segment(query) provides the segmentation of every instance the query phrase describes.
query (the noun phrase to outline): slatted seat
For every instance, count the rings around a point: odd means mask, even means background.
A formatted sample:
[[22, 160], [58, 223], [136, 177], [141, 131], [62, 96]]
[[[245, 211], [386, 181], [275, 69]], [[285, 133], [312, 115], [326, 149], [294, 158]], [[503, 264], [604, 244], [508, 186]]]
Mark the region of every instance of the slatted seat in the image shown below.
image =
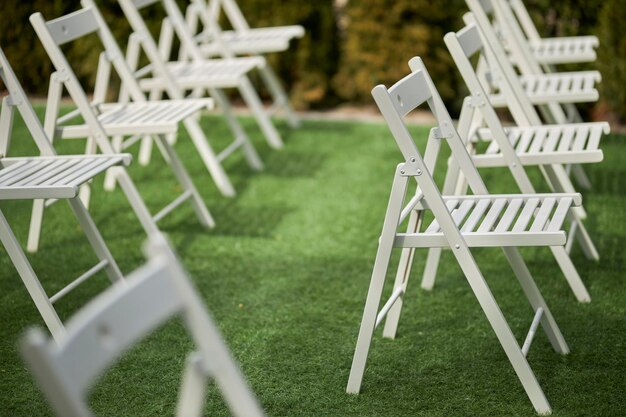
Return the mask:
[[[211, 101], [204, 99], [196, 99], [194, 100], [173, 100], [138, 103], [129, 103], [125, 104], [109, 103], [98, 106], [99, 111], [98, 119], [105, 131], [109, 136], [136, 134], [174, 134], [178, 132], [180, 123], [202, 110], [211, 108]], [[91, 130], [88, 124], [81, 125], [57, 125], [56, 130], [56, 135], [65, 138], [82, 138], [90, 135]]]
[[[582, 200], [580, 194], [548, 196], [536, 195], [515, 195], [463, 196], [465, 197], [449, 196], [444, 197], [445, 204], [461, 234], [469, 247], [482, 247], [564, 245], [566, 241], [566, 235], [562, 227], [568, 211], [571, 207], [580, 205]], [[440, 247], [448, 247], [449, 244], [437, 220], [433, 220], [422, 233], [397, 233], [394, 246], [399, 247], [421, 247], [425, 248]]]
[[[520, 76], [519, 79], [525, 93], [532, 104], [536, 105], [547, 104], [555, 102], [566, 103], [572, 103], [593, 102], [598, 100], [599, 94], [594, 85], [602, 80], [599, 71], [583, 71], [581, 72], [565, 72], [549, 74], [525, 75]], [[495, 107], [501, 107], [507, 105], [507, 97], [501, 92], [490, 96], [490, 102]]]
[[[523, 165], [543, 165], [559, 163], [595, 163], [603, 160], [603, 153], [599, 146], [601, 137], [610, 132], [610, 126], [604, 122], [566, 125], [547, 125], [536, 127], [512, 127], [504, 128], [505, 134]], [[471, 139], [476, 142], [486, 141], [491, 143], [483, 152], [472, 156], [475, 163], [478, 167], [487, 167], [506, 166], [507, 164], [497, 141], [493, 140], [493, 132], [488, 128], [482, 128], [477, 130]]]
[[[285, 51], [289, 48], [290, 40], [294, 38], [300, 38], [304, 36], [305, 32], [303, 26], [283, 26], [281, 27], [273, 27], [248, 29], [244, 31], [223, 31], [219, 33], [219, 42], [223, 43], [233, 53], [237, 55], [241, 55], [253, 53], [269, 53]], [[219, 55], [223, 47], [217, 42], [209, 42], [201, 45], [200, 49], [205, 55], [210, 56]], [[201, 41], [209, 38], [207, 31], [196, 36], [196, 39]]]
[[55, 198], [76, 198], [80, 186], [99, 174], [105, 172], [108, 168], [119, 165], [129, 165], [131, 161], [130, 155], [108, 156], [99, 156], [95, 155], [87, 157], [65, 157], [61, 156], [49, 157], [19, 158], [4, 158], [1, 164], [5, 166], [0, 172], [0, 200], [12, 199]]
[[529, 40], [529, 47], [538, 62], [543, 65], [550, 65], [585, 62], [593, 62], [598, 58], [595, 50], [599, 45], [598, 37], [592, 36], [575, 36], [573, 37], [560, 37]]
[[[200, 87], [234, 88], [238, 86], [242, 77], [254, 69], [259, 68], [265, 65], [265, 60], [254, 57], [245, 58], [195, 61], [185, 61], [171, 62], [167, 63], [167, 68], [177, 84], [179, 86], [185, 89], [192, 89]], [[157, 88], [166, 89], [166, 81], [161, 78], [144, 78], [140, 80], [140, 86], [145, 90], [151, 90]]]

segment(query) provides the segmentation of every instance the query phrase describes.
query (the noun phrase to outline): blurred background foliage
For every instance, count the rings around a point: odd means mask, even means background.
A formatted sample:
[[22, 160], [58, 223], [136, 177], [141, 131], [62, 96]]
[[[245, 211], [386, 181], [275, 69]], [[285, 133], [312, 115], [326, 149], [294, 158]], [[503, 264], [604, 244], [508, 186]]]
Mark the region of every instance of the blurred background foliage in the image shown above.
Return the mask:
[[[342, 103], [371, 104], [370, 90], [377, 83], [389, 84], [406, 74], [408, 59], [416, 55], [422, 56], [447, 104], [457, 107], [463, 95], [460, 78], [442, 41], [445, 32], [460, 28], [466, 7], [463, 0], [432, 1], [428, 0], [319, 0], [315, 1], [237, 0], [251, 26], [298, 24], [305, 26], [308, 34], [287, 52], [270, 56], [270, 61], [288, 87], [295, 105], [301, 109], [331, 107]], [[599, 60], [593, 65], [603, 73], [602, 100], [594, 109], [598, 117], [614, 117], [626, 122], [626, 38], [621, 35], [626, 23], [626, 11], [623, 0], [524, 0], [543, 36], [559, 36], [595, 34], [600, 37]], [[29, 93], [42, 95], [46, 93], [51, 66], [29, 24], [28, 17], [33, 11], [41, 11], [48, 20], [76, 9], [80, 0], [34, 0], [25, 2], [6, 0], [0, 3], [0, 42]], [[71, 45], [67, 50], [71, 62], [81, 62], [79, 73], [86, 82], [92, 81], [97, 63], [97, 51], [88, 40]], [[130, 31], [115, 0], [99, 0], [103, 13], [123, 47]], [[159, 24], [158, 16], [152, 16], [155, 27]], [[182, 7], [187, 0], [177, 0]]]

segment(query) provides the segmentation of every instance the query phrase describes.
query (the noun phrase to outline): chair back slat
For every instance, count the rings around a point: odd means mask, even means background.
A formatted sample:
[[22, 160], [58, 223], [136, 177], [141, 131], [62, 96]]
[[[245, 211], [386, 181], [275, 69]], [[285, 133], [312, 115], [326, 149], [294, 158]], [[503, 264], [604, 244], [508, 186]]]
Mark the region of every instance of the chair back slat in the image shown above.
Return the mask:
[[483, 45], [479, 29], [476, 25], [468, 25], [461, 30], [457, 33], [455, 35], [466, 57], [471, 57], [481, 50], [483, 47]]
[[99, 27], [98, 23], [91, 9], [86, 8], [50, 21], [46, 23], [51, 36], [55, 43], [60, 46], [97, 31]]
[[408, 75], [388, 89], [389, 96], [393, 97], [392, 102], [395, 108], [402, 117], [404, 117], [410, 112], [421, 105], [431, 97], [431, 94], [427, 86], [423, 71], [418, 71]]
[[[69, 322], [66, 327], [69, 338], [61, 342], [56, 356], [68, 379], [84, 392], [93, 384], [94, 379], [128, 348], [182, 308], [182, 303], [175, 285], [171, 282], [166, 264], [157, 261], [149, 263], [128, 277], [129, 286], [121, 286], [115, 291], [111, 291]], [[89, 352], [88, 357], [80, 352]]]
[[140, 10], [146, 7], [158, 2], [160, 0], [132, 0], [133, 3], [138, 10]]

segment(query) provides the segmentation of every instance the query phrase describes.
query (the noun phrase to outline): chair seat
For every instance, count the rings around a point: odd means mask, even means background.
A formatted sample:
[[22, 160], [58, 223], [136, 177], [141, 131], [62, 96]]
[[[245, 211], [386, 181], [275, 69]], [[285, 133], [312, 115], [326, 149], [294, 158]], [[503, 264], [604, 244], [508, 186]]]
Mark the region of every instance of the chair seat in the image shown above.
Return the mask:
[[[580, 194], [536, 194], [532, 195], [499, 195], [477, 196], [443, 196], [445, 203], [468, 246], [472, 247], [533, 246], [563, 246], [566, 242], [566, 233], [561, 229], [570, 207], [580, 206], [582, 199]], [[394, 246], [399, 247], [414, 247], [418, 248], [449, 247], [448, 242], [437, 221], [433, 220], [423, 233], [397, 233]]]
[[23, 199], [72, 198], [77, 196], [79, 186], [113, 166], [122, 165], [129, 165], [132, 159], [131, 155], [127, 154], [113, 155], [58, 156], [17, 158], [3, 158], [0, 163], [4, 166], [0, 171], [0, 200]]
[[[188, 89], [194, 89], [200, 87], [230, 88], [237, 87], [240, 83], [242, 78], [254, 69], [263, 67], [266, 61], [260, 57], [243, 57], [245, 58], [221, 59], [189, 62], [185, 61], [171, 62], [167, 64], [168, 69], [178, 85], [183, 88]], [[165, 82], [158, 78], [146, 78], [140, 80], [140, 85], [143, 90], [150, 90], [156, 88], [165, 88]]]
[[[526, 75], [520, 76], [520, 81], [531, 102], [535, 105], [546, 104], [555, 102], [560, 103], [572, 103], [593, 102], [598, 100], [599, 94], [595, 86], [596, 82], [601, 81], [601, 74], [597, 71], [581, 71], [579, 72], [566, 72], [550, 74], [546, 74]], [[493, 107], [501, 107], [506, 105], [507, 101], [505, 95], [501, 92], [490, 95], [490, 101]]]
[[[225, 31], [220, 33], [220, 41], [226, 45], [229, 51], [238, 55], [253, 54], [260, 54], [286, 51], [289, 47], [290, 41], [295, 38], [300, 38], [304, 36], [305, 32], [304, 27], [297, 25], [292, 26], [287, 26], [250, 29], [246, 31]], [[215, 56], [221, 53], [220, 45], [214, 42], [210, 42], [201, 46], [201, 51], [207, 56]]]
[[[191, 100], [169, 100], [145, 102], [136, 102], [124, 104], [103, 104], [97, 107], [101, 112], [97, 117], [108, 135], [163, 134], [176, 133], [181, 122], [200, 111], [204, 109], [213, 107], [213, 99], [195, 99]], [[91, 130], [87, 124], [78, 125], [60, 126], [56, 129], [56, 136], [64, 138], [81, 138], [90, 135]]]
[[[509, 141], [515, 149], [523, 165], [571, 164], [576, 163], [591, 163], [600, 162], [603, 158], [603, 152], [599, 148], [601, 136], [610, 132], [609, 123], [599, 122], [597, 123], [585, 123], [562, 125], [547, 125], [535, 127], [513, 127], [504, 129]], [[484, 153], [473, 155], [474, 161], [477, 167], [499, 167], [508, 165], [497, 142], [492, 139], [492, 131], [487, 128], [478, 129], [472, 140], [476, 142], [483, 141], [491, 142]]]
[[576, 37], [566, 37], [546, 38], [534, 41], [529, 41], [529, 46], [537, 61], [541, 64], [564, 64], [569, 63], [592, 62], [596, 60], [596, 54], [595, 49], [599, 44], [598, 38], [594, 36], [578, 36]]

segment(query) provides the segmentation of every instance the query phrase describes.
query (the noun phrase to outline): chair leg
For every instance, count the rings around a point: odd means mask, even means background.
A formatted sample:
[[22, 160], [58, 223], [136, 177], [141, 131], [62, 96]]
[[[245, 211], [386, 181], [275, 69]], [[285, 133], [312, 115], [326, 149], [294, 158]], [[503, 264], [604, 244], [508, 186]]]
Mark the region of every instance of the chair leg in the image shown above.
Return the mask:
[[301, 122], [295, 113], [290, 103], [287, 95], [280, 82], [269, 64], [260, 69], [260, 74], [269, 90], [273, 98], [276, 105], [280, 106], [284, 109], [289, 126], [293, 128], [297, 128], [301, 126]]
[[122, 280], [123, 276], [116, 262], [105, 243], [100, 233], [87, 210], [79, 199], [75, 198], [76, 199], [68, 199], [69, 204], [77, 218], [87, 238], [98, 258], [102, 261], [107, 261], [107, 265], [105, 269], [106, 274], [112, 282], [116, 282]]
[[572, 166], [572, 173], [577, 182], [582, 189], [587, 190], [592, 190], [592, 185], [590, 180], [584, 169], [581, 165], [576, 164]]
[[[116, 181], [116, 170], [114, 166], [106, 171], [105, 175], [104, 186], [105, 191], [112, 191], [115, 189]], [[112, 138], [112, 146], [115, 151], [121, 153], [123, 149], [123, 137], [118, 135]], [[139, 158], [141, 161], [141, 153], [143, 149], [140, 149], [140, 154]]]
[[41, 232], [45, 207], [45, 199], [37, 199], [33, 201], [33, 206], [31, 214], [31, 219], [27, 244], [27, 252], [33, 253], [37, 251], [39, 246]]
[[249, 166], [253, 169], [259, 171], [264, 168], [263, 164], [258, 154], [248, 136], [243, 128], [232, 112], [232, 110], [228, 99], [221, 89], [211, 89], [210, 92], [211, 96], [215, 99], [219, 108], [221, 108], [232, 133], [235, 141], [241, 141], [243, 144], [244, 155]]
[[[383, 330], [383, 337], [394, 339], [395, 338], [403, 304], [403, 300], [405, 296], [414, 258], [415, 248], [404, 248], [402, 251], [396, 275], [393, 292], [402, 287], [402, 295], [397, 300], [389, 311], [386, 317], [385, 326]], [[417, 233], [421, 224], [421, 212], [413, 211], [409, 219], [409, 223], [407, 229], [407, 233]]]
[[187, 363], [185, 369], [177, 406], [176, 417], [201, 416], [204, 406], [207, 388], [207, 377], [201, 357], [196, 351], [187, 358]]
[[591, 298], [571, 259], [567, 253], [564, 247], [560, 246], [550, 247], [550, 248], [570, 287], [579, 302], [590, 302]]
[[543, 328], [555, 351], [561, 354], [569, 354], [569, 348], [560, 330], [530, 272], [526, 264], [520, 254], [518, 248], [506, 247], [503, 250], [522, 288], [535, 312], [540, 308], [544, 309], [541, 323]]
[[165, 153], [166, 160], [171, 166], [175, 175], [185, 190], [190, 192], [192, 197], [191, 201], [193, 209], [202, 225], [208, 228], [211, 228], [215, 226], [215, 222], [210, 213], [187, 171], [165, 136], [159, 135], [157, 137], [160, 149]]
[[551, 408], [540, 386], [502, 312], [499, 307], [467, 246], [463, 245], [458, 248], [451, 249], [462, 269], [480, 305], [524, 388], [537, 413], [542, 414], [551, 414]]
[[9, 256], [25, 286], [43, 319], [55, 340], [59, 341], [65, 334], [65, 330], [61, 321], [34, 271], [2, 212], [0, 210], [0, 238]]
[[147, 235], [149, 236], [154, 233], [160, 233], [159, 229], [144, 202], [142, 198], [131, 179], [126, 170], [120, 170], [117, 179], [121, 189], [125, 194], [130, 204]]
[[281, 137], [273, 124], [269, 116], [265, 110], [261, 101], [251, 82], [247, 77], [243, 77], [240, 81], [238, 88], [244, 100], [249, 107], [258, 123], [266, 139], [271, 146], [276, 149], [280, 149], [284, 146]]
[[424, 270], [422, 279], [421, 288], [425, 290], [432, 290], [434, 286], [436, 276], [441, 255], [443, 248], [429, 248], [428, 254]]
[[376, 325], [377, 312], [382, 294], [386, 274], [390, 259], [403, 201], [407, 186], [407, 178], [400, 175], [398, 167], [395, 175], [376, 257], [365, 306], [346, 391], [353, 394], [359, 393], [365, 368], [370, 345]]
[[200, 156], [211, 175], [217, 187], [224, 196], [231, 197], [236, 194], [235, 190], [225, 171], [207, 139], [199, 124], [190, 117], [183, 122]]

